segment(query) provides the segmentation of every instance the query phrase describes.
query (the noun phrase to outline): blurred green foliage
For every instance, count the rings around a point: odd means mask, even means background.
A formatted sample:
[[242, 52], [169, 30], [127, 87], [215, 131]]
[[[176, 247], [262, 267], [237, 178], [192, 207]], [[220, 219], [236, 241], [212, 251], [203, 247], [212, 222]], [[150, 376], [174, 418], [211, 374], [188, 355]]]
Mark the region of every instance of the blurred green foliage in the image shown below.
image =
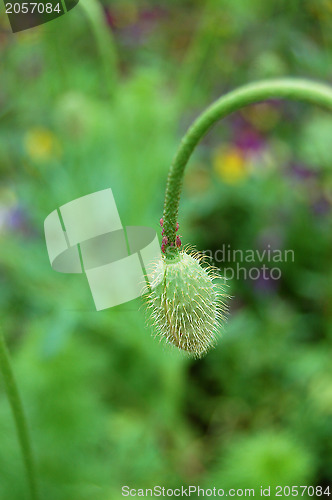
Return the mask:
[[[38, 28], [13, 35], [2, 12], [1, 16], [0, 147], [0, 298], [1, 316], [30, 425], [43, 498], [54, 500], [120, 500], [122, 484], [138, 488], [195, 484], [220, 488], [258, 488], [262, 485], [328, 485], [332, 476], [332, 211], [332, 117], [323, 111], [301, 104], [275, 101], [251, 106], [214, 127], [197, 150], [187, 170], [180, 216], [182, 241], [213, 252], [228, 244], [233, 249], [293, 249], [295, 260], [278, 263], [283, 276], [278, 280], [233, 279], [230, 284], [231, 314], [218, 346], [200, 361], [158, 343], [147, 327], [140, 299], [96, 314], [85, 276], [56, 274], [49, 265], [43, 232], [43, 220], [54, 208], [79, 197], [111, 186], [124, 225], [147, 225], [158, 229], [168, 168], [182, 133], [201, 109], [224, 92], [253, 79], [291, 75], [332, 82], [332, 5], [330, 0], [216, 1], [183, 0], [150, 2], [81, 0], [79, 5], [62, 18]], [[0, 499], [28, 499], [22, 463], [4, 388], [0, 384]], [[217, 262], [221, 269], [236, 267], [236, 262]], [[243, 262], [246, 269], [263, 265]]]

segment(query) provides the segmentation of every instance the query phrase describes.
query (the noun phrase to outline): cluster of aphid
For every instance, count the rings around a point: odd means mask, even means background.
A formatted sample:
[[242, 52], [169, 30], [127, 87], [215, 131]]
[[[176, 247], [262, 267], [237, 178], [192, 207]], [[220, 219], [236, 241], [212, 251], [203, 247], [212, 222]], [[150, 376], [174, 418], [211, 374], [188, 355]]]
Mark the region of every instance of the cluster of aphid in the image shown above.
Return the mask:
[[[160, 224], [162, 228], [162, 233], [161, 233], [163, 237], [161, 247], [162, 252], [165, 253], [166, 253], [166, 248], [168, 244], [168, 240], [167, 236], [164, 236], [163, 219], [162, 217], [160, 220]], [[181, 240], [179, 236], [177, 234], [176, 236], [175, 245], [177, 248], [181, 247]], [[179, 228], [179, 223], [177, 222], [175, 231], [176, 230], [177, 232]], [[174, 243], [172, 242], [171, 241], [170, 246], [174, 246]]]

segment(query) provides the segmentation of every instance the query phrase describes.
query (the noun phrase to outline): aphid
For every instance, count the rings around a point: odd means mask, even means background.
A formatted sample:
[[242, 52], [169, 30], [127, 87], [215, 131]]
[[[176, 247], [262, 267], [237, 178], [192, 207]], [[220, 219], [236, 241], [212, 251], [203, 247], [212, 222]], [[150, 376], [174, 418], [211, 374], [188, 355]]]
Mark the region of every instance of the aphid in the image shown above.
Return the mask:
[[163, 253], [165, 253], [167, 244], [168, 243], [168, 239], [165, 235], [162, 239], [161, 249]]

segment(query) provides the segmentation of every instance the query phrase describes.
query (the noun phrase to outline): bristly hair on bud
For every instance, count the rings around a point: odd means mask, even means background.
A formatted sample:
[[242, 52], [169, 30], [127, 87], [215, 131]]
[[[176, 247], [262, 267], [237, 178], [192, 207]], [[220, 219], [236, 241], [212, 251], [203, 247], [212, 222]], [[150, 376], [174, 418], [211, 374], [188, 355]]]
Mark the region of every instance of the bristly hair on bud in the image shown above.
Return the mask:
[[153, 273], [147, 298], [148, 309], [150, 309], [152, 320], [152, 326], [156, 335], [177, 347], [196, 357], [200, 357], [216, 344], [220, 329], [226, 318], [228, 308], [225, 301], [230, 297], [225, 293], [226, 286], [222, 280], [218, 269], [206, 263], [203, 256], [197, 252], [183, 250], [173, 259], [169, 260], [163, 256], [158, 262]]

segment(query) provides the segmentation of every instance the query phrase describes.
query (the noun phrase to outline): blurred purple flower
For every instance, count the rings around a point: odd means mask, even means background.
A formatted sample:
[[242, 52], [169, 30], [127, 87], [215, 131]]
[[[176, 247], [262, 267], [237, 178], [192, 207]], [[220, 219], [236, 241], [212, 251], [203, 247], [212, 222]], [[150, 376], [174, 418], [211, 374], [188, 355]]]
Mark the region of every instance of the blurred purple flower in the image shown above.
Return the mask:
[[105, 17], [107, 23], [112, 30], [118, 33], [120, 38], [122, 38], [124, 42], [130, 45], [144, 43], [146, 37], [156, 28], [158, 28], [158, 22], [166, 16], [166, 10], [159, 6], [152, 7], [148, 9], [137, 10], [139, 8], [135, 6], [130, 8], [116, 8], [104, 7]]
[[330, 212], [331, 206], [329, 201], [326, 197], [322, 195], [317, 200], [312, 203], [311, 207], [314, 214], [314, 215], [321, 216], [325, 215]]
[[8, 228], [15, 231], [22, 228], [27, 225], [26, 224], [26, 218], [23, 209], [19, 206], [17, 205], [7, 212], [6, 219], [5, 221]]
[[264, 138], [260, 134], [254, 130], [249, 128], [244, 128], [238, 132], [234, 139], [234, 144], [244, 153], [256, 153], [260, 151], [264, 148], [265, 142]]
[[116, 17], [114, 13], [110, 7], [106, 6], [104, 8], [104, 13], [107, 25], [113, 30], [116, 26]]
[[260, 152], [265, 147], [266, 141], [262, 134], [253, 128], [253, 126], [246, 121], [243, 116], [237, 114], [232, 120], [232, 130], [233, 132], [232, 143], [245, 154], [256, 153]]
[[316, 171], [311, 169], [307, 166], [303, 164], [297, 163], [292, 163], [289, 167], [289, 171], [290, 175], [296, 179], [304, 181], [317, 177], [317, 173]]
[[12, 206], [2, 206], [0, 212], [0, 230], [2, 230], [24, 235], [27, 236], [31, 236], [35, 234], [35, 232], [27, 216], [26, 212], [22, 206], [16, 204]]
[[253, 290], [258, 294], [272, 294], [276, 293], [279, 287], [279, 280], [271, 276], [271, 270], [265, 266], [265, 271], [261, 270], [259, 277], [251, 280]]

